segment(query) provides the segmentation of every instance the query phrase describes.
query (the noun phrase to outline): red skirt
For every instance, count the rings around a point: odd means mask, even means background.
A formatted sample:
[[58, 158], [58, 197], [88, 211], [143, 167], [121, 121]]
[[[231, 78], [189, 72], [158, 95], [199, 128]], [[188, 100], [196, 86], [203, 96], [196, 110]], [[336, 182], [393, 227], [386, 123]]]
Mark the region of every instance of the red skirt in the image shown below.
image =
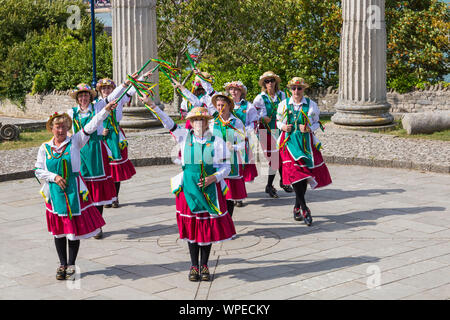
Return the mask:
[[191, 212], [186, 201], [183, 190], [176, 196], [177, 224], [178, 226], [180, 239], [199, 244], [200, 245], [207, 245], [231, 239], [236, 235], [234, 224], [227, 210], [226, 200], [221, 191], [219, 184], [216, 184], [217, 192], [219, 199], [219, 205], [220, 211], [224, 213], [219, 216], [210, 215], [208, 211], [195, 214]]
[[[301, 181], [307, 179], [312, 189], [323, 187], [333, 183], [327, 167], [323, 159], [321, 152], [315, 148], [313, 144], [311, 143], [314, 161], [314, 168], [307, 168], [302, 158], [296, 161], [292, 156], [286, 146], [280, 149], [280, 154], [282, 162], [282, 178], [283, 184], [288, 185], [296, 183]], [[284, 135], [284, 131], [281, 138], [283, 142]]]
[[111, 169], [109, 163], [109, 159], [107, 150], [104, 142], [102, 140], [101, 146], [103, 161], [103, 165], [105, 176], [93, 178], [89, 178], [83, 177], [83, 180], [88, 189], [94, 205], [97, 206], [110, 204], [117, 199], [115, 186], [111, 174]]
[[224, 180], [227, 185], [229, 190], [228, 191], [226, 195], [226, 200], [243, 201], [246, 197], [247, 199], [247, 195], [244, 178], [242, 176], [241, 178], [235, 179], [224, 179]]
[[274, 136], [260, 123], [258, 134], [260, 144], [266, 158], [269, 162], [269, 166], [274, 170], [278, 170], [279, 166], [281, 165], [279, 152], [277, 142]]
[[245, 182], [253, 182], [254, 180], [258, 175], [257, 169], [255, 164], [251, 163], [244, 165], [243, 177]]
[[68, 216], [60, 216], [53, 212], [51, 203], [46, 203], [46, 218], [48, 231], [54, 236], [58, 238], [62, 237], [66, 237], [70, 240], [74, 240], [85, 239], [96, 235], [105, 224], [105, 222], [100, 213], [93, 204], [89, 195], [89, 201], [83, 202], [80, 196], [81, 215], [73, 216], [71, 220]]
[[110, 164], [111, 175], [114, 182], [118, 182], [128, 180], [134, 175], [136, 174], [136, 172], [135, 168], [132, 163], [128, 158], [128, 149], [126, 146], [121, 152], [122, 159], [118, 161], [111, 161]]

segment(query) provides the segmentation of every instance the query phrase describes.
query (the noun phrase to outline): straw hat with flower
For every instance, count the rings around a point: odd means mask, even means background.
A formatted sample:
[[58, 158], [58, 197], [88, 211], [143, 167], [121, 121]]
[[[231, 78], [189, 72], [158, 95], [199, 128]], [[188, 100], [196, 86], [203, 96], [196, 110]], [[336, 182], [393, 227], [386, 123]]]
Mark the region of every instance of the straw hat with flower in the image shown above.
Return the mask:
[[240, 80], [238, 81], [234, 81], [225, 83], [224, 86], [225, 89], [228, 93], [230, 88], [235, 87], [233, 88], [238, 88], [241, 92], [243, 98], [245, 98], [247, 94], [247, 88]]
[[46, 127], [47, 131], [51, 132], [54, 122], [54, 120], [61, 118], [63, 119], [63, 121], [66, 125], [68, 130], [70, 130], [72, 126], [72, 120], [68, 114], [67, 113], [63, 113], [59, 114], [56, 112], [52, 115], [50, 115], [46, 123]]
[[84, 83], [80, 83], [82, 84], [79, 84], [73, 89], [69, 95], [74, 99], [76, 100], [77, 99], [77, 95], [82, 92], [89, 92], [92, 100], [97, 96], [97, 92], [94, 90], [88, 85]]
[[290, 88], [293, 86], [300, 86], [306, 89], [307, 88], [309, 88], [309, 84], [305, 82], [306, 81], [302, 78], [298, 77], [294, 77], [288, 82], [287, 87]]
[[104, 78], [99, 80], [96, 86], [97, 91], [100, 91], [101, 87], [106, 86], [112, 86], [113, 90], [114, 88], [115, 90], [116, 86], [113, 80], [108, 78]]

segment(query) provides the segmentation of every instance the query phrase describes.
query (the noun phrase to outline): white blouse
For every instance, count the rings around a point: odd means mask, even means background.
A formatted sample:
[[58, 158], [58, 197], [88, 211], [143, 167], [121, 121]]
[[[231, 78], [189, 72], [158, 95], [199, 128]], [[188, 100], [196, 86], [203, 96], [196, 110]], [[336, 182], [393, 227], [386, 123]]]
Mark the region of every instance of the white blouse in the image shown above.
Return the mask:
[[[314, 132], [320, 127], [319, 123], [320, 115], [320, 111], [318, 107], [317, 103], [310, 99], [309, 109], [308, 112], [308, 116], [310, 123], [309, 128]], [[287, 99], [281, 102], [278, 107], [277, 112], [277, 127], [281, 130], [283, 125], [287, 123], [287, 118], [285, 117], [286, 103]], [[289, 99], [289, 105], [291, 105], [295, 111], [299, 110], [303, 104], [307, 104], [306, 98], [304, 96], [300, 104], [295, 104], [292, 98]]]
[[[79, 114], [80, 118], [84, 118], [89, 116], [89, 115], [94, 109], [96, 114], [100, 112], [108, 103], [114, 100], [120, 96], [125, 89], [123, 85], [119, 85], [119, 86], [115, 88], [111, 94], [105, 99], [101, 99], [99, 100], [95, 103], [91, 103], [86, 111], [81, 110], [80, 106], [79, 105], [76, 107]], [[102, 123], [98, 126], [97, 131], [97, 135], [102, 135], [103, 131], [103, 123]], [[68, 114], [71, 118], [73, 121], [73, 110], [72, 108], [67, 111]], [[127, 97], [125, 97], [118, 103], [120, 104]], [[121, 117], [119, 118], [122, 118], [122, 114]]]
[[[227, 177], [231, 169], [229, 160], [230, 158], [230, 152], [228, 149], [224, 140], [218, 137], [216, 137], [214, 141], [214, 148], [213, 167], [217, 169], [215, 175], [218, 183], [226, 177]], [[170, 130], [176, 141], [180, 146], [182, 156], [181, 161], [182, 165], [185, 165], [184, 153], [186, 141], [190, 130], [175, 124], [173, 120], [157, 106], [153, 109], [161, 119], [163, 125], [166, 129]], [[203, 138], [199, 138], [194, 135], [193, 138], [196, 143], [205, 144], [211, 135], [211, 131], [207, 130]]]
[[[267, 96], [274, 104], [279, 103], [280, 103], [287, 98], [284, 92], [280, 91], [278, 91], [273, 98], [265, 92], [262, 92], [256, 96], [253, 102], [254, 107], [258, 110], [259, 120], [260, 118], [268, 116], [266, 106], [264, 101], [263, 96]], [[281, 98], [281, 101], [279, 97], [278, 97], [280, 94]]]

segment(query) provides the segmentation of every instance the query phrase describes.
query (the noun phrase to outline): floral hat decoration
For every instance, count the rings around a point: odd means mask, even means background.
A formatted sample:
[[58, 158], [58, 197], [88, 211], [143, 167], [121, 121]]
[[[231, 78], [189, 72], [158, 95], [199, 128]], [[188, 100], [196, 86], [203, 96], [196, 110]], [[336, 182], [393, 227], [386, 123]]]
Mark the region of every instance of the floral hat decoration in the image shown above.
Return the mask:
[[114, 88], [115, 90], [116, 86], [113, 80], [108, 78], [102, 78], [104, 79], [100, 79], [97, 84], [96, 87], [97, 90], [100, 91], [101, 87], [106, 86], [112, 86], [113, 90]]
[[236, 88], [238, 88], [241, 92], [243, 96], [243, 98], [245, 98], [247, 94], [247, 87], [241, 82], [243, 81], [237, 80], [239, 81], [234, 81], [225, 83], [224, 86], [225, 89], [228, 93], [229, 91], [229, 89], [233, 87]]
[[84, 83], [80, 83], [82, 84], [79, 84], [73, 89], [69, 95], [74, 99], [76, 100], [77, 99], [77, 95], [82, 92], [89, 92], [92, 100], [97, 96], [97, 92], [94, 90], [88, 85]]
[[304, 88], [309, 88], [309, 84], [305, 82], [306, 81], [302, 78], [298, 77], [294, 77], [288, 82], [287, 87], [290, 88], [293, 86], [300, 86]]
[[66, 113], [61, 113], [55, 112], [54, 114], [50, 115], [46, 123], [46, 127], [47, 131], [51, 132], [52, 131], [53, 121], [58, 118], [64, 118], [64, 122], [65, 122], [68, 128], [68, 130], [70, 130], [72, 126], [72, 120], [68, 114]]

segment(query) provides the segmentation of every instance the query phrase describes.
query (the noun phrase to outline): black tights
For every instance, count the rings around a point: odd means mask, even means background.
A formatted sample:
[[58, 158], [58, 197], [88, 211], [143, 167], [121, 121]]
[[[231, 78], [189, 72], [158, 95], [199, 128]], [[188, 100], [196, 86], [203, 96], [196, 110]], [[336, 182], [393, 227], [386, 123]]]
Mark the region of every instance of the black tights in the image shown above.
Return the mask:
[[296, 196], [295, 208], [300, 208], [304, 210], [306, 210], [307, 206], [306, 207], [305, 195], [307, 188], [307, 181], [306, 179], [292, 185], [293, 188], [295, 192]]
[[235, 203], [233, 200], [226, 200], [228, 213], [229, 213], [232, 218], [232, 216], [234, 211]]
[[201, 258], [200, 265], [207, 265], [208, 263], [210, 253], [212, 245], [211, 244], [203, 246], [201, 246], [196, 243], [188, 243], [192, 266], [198, 267], [199, 265], [199, 255], [201, 251]]
[[116, 193], [117, 199], [119, 194], [120, 188], [120, 182], [115, 182], [115, 187]]
[[71, 265], [75, 265], [77, 255], [79, 250], [80, 244], [80, 240], [68, 240], [69, 256], [69, 260], [67, 261], [66, 237], [62, 237], [64, 238], [56, 238], [54, 239], [57, 252], [60, 261], [60, 265], [63, 266]]
[[96, 207], [102, 216], [103, 214], [103, 205], [99, 206], [96, 206]]
[[[273, 186], [273, 182], [275, 178], [275, 174], [271, 175], [268, 175], [268, 180], [267, 185], [269, 186]], [[278, 171], [280, 175], [280, 183], [282, 180], [282, 167], [281, 164], [278, 170]]]

